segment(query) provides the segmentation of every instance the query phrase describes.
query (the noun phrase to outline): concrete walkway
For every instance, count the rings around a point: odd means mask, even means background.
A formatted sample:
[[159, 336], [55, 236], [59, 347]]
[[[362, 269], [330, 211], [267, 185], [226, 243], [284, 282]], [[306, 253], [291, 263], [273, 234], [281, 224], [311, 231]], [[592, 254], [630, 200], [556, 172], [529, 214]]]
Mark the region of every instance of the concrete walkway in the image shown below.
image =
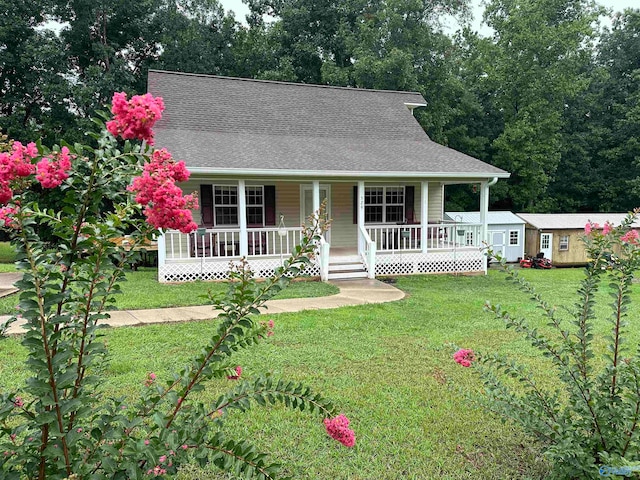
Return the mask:
[[[328, 309], [349, 306], [376, 303], [382, 303], [400, 300], [405, 296], [402, 291], [388, 284], [375, 280], [342, 280], [330, 282], [341, 290], [338, 294], [325, 297], [303, 298], [272, 300], [266, 303], [267, 309], [261, 309], [263, 313], [274, 314], [288, 312], [296, 312], [307, 310]], [[203, 320], [214, 318], [220, 313], [209, 306], [195, 306], [191, 307], [166, 308], [158, 309], [110, 311], [110, 318], [101, 322], [113, 327], [146, 325], [151, 324]], [[19, 334], [24, 332], [22, 326], [25, 322], [17, 321], [7, 330], [7, 334]], [[0, 324], [4, 323], [9, 317], [0, 315]]]

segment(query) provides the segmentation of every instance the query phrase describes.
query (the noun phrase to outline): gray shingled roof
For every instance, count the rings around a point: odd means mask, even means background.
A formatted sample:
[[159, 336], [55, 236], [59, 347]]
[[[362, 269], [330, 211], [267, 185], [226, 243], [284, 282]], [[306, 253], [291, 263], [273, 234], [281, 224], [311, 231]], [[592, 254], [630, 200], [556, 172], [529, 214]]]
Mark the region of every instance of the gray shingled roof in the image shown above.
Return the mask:
[[433, 176], [457, 178], [464, 177], [482, 178], [509, 176], [506, 172], [469, 156], [431, 141], [405, 104], [426, 104], [420, 93], [343, 88], [158, 71], [150, 70], [149, 75], [149, 91], [154, 95], [163, 97], [166, 107], [162, 120], [155, 127], [157, 147], [167, 147], [176, 158], [183, 159], [193, 172], [289, 174], [302, 175], [312, 173], [341, 176]]
[[[517, 215], [533, 227], [539, 229], [583, 229], [588, 222], [597, 223], [601, 227], [607, 222], [618, 225], [623, 221], [627, 214], [623, 213], [582, 213], [560, 214], [542, 214], [518, 213]], [[633, 224], [638, 226], [638, 220]]]

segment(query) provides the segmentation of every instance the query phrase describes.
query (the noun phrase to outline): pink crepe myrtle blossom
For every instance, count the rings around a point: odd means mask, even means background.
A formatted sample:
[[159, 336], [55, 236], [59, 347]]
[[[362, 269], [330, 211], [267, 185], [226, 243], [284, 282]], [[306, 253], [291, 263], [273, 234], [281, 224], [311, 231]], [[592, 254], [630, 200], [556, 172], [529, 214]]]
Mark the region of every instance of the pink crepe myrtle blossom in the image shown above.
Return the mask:
[[24, 402], [22, 398], [20, 396], [16, 396], [13, 401], [14, 406], [20, 408], [24, 406]]
[[39, 154], [36, 145], [32, 142], [24, 146], [18, 140], [12, 143], [12, 152], [0, 152], [0, 180], [8, 182], [14, 180], [19, 177], [27, 177], [35, 172], [35, 166], [30, 162]]
[[584, 229], [585, 235], [589, 235], [591, 234], [593, 230], [598, 230], [600, 227], [598, 223], [594, 223], [590, 221], [586, 224]]
[[135, 95], [128, 101], [126, 92], [117, 92], [113, 94], [112, 103], [112, 111], [114, 119], [106, 123], [107, 130], [116, 137], [120, 136], [124, 139], [138, 139], [146, 141], [150, 145], [154, 144], [153, 138], [154, 134], [152, 128], [156, 122], [162, 117], [162, 113], [165, 107], [162, 97], [154, 97], [148, 93], [144, 95]]
[[226, 377], [230, 380], [237, 380], [239, 379], [241, 375], [243, 370], [241, 366], [237, 366], [235, 367], [236, 375], [230, 375]]
[[69, 172], [72, 166], [68, 147], [62, 147], [60, 152], [55, 152], [39, 161], [36, 168], [36, 178], [43, 188], [55, 188], [62, 184], [63, 181], [69, 177]]
[[189, 173], [183, 161], [176, 162], [167, 150], [163, 149], [153, 152], [150, 162], [145, 165], [142, 175], [134, 179], [128, 190], [136, 194], [136, 202], [145, 206], [144, 214], [151, 225], [157, 228], [164, 228], [175, 229], [185, 233], [189, 233], [197, 228], [192, 216], [191, 210], [199, 208], [197, 198], [193, 195], [183, 195], [182, 190], [174, 183], [186, 181], [189, 177]]
[[3, 226], [15, 229], [19, 229], [19, 224], [14, 216], [19, 212], [19, 207], [16, 205], [13, 206], [7, 205], [0, 208], [0, 226]]
[[155, 373], [151, 372], [150, 372], [147, 377], [145, 384], [146, 387], [150, 387], [155, 381], [156, 380], [156, 376]]
[[464, 367], [470, 367], [472, 363], [475, 359], [475, 356], [473, 351], [469, 349], [459, 349], [453, 356], [454, 362], [458, 363]]
[[606, 222], [603, 227], [603, 235], [607, 235], [613, 230], [613, 226], [610, 222]]
[[629, 231], [624, 234], [624, 235], [620, 237], [620, 241], [621, 241], [628, 244], [636, 245], [639, 243], [640, 235], [639, 235], [637, 230], [629, 230]]
[[348, 428], [350, 423], [348, 419], [344, 414], [341, 414], [331, 419], [328, 418], [324, 419], [324, 423], [327, 433], [327, 434], [347, 447], [352, 448], [355, 444], [355, 435], [354, 431]]

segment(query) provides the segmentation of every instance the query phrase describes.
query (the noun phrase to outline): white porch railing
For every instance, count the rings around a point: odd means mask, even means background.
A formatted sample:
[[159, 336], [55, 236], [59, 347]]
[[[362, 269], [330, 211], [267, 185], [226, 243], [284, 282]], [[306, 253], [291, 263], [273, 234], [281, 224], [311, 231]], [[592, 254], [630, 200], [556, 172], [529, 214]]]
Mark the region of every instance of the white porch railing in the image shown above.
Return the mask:
[[462, 247], [479, 247], [481, 243], [480, 233], [481, 229], [481, 224], [429, 224], [424, 236], [420, 225], [373, 225], [365, 226], [366, 231], [375, 245], [376, 249], [381, 252], [412, 251], [422, 250], [425, 241], [427, 250], [449, 250]]
[[[224, 229], [212, 228], [210, 229], [200, 229], [189, 234], [184, 234], [178, 231], [171, 230], [164, 233], [164, 257], [166, 261], [198, 259], [215, 259], [236, 257], [240, 255], [240, 228]], [[247, 235], [248, 257], [263, 256], [289, 255], [301, 241], [302, 233], [300, 228], [291, 228], [279, 229], [275, 227], [266, 228], [247, 228]]]
[[247, 229], [248, 241], [248, 257], [257, 256], [290, 255], [296, 246], [300, 244], [302, 239], [302, 231], [300, 227], [284, 228], [270, 227], [272, 228], [251, 228]]
[[358, 236], [359, 252], [365, 263], [368, 274], [368, 278], [375, 279], [375, 267], [376, 247], [376, 243], [371, 238], [366, 229], [360, 226]]

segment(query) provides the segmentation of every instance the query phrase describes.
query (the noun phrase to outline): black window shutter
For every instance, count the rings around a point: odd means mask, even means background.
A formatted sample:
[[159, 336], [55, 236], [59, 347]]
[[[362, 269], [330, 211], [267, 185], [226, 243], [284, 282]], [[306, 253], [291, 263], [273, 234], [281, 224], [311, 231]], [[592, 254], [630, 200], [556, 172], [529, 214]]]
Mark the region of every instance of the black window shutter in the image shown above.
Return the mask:
[[411, 224], [415, 224], [415, 209], [414, 204], [415, 190], [415, 186], [405, 186], [405, 216], [407, 223]]
[[353, 224], [357, 224], [358, 218], [358, 187], [357, 185], [353, 187]]
[[213, 189], [212, 185], [200, 184], [200, 196], [199, 200], [201, 216], [201, 221], [203, 226], [207, 226], [214, 227], [213, 195]]
[[272, 226], [276, 225], [276, 190], [275, 185], [265, 185], [264, 188], [265, 215], [265, 226]]

